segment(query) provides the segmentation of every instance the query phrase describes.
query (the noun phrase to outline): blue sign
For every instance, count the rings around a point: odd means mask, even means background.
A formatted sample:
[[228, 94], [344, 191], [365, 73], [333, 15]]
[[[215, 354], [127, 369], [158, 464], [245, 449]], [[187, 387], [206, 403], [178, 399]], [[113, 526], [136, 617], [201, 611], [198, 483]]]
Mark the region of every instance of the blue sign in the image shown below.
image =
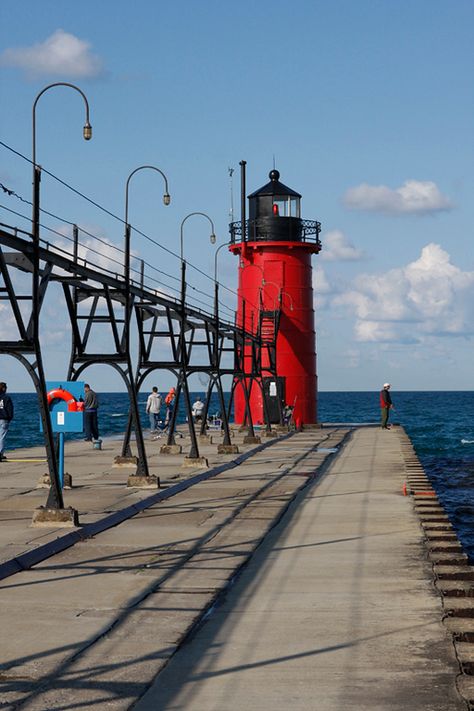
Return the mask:
[[84, 428], [84, 381], [46, 381], [47, 396], [53, 432], [60, 433], [75, 433], [82, 432]]

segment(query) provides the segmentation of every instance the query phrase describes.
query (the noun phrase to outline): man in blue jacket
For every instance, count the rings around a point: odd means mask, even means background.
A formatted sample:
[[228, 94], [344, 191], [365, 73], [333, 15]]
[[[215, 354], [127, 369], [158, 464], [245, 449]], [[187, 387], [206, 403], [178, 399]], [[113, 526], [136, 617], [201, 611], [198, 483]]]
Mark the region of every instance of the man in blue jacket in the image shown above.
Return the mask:
[[13, 418], [14, 412], [13, 403], [9, 395], [6, 394], [7, 388], [7, 384], [4, 382], [0, 382], [0, 461], [6, 461], [7, 459], [4, 452], [4, 443], [6, 438], [10, 423]]

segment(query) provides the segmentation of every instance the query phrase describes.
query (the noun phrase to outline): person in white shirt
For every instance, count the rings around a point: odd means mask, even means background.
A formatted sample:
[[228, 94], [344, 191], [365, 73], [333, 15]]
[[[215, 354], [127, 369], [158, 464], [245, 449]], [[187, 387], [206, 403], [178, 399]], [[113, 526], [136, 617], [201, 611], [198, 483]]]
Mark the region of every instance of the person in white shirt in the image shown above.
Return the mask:
[[160, 418], [160, 414], [162, 403], [162, 398], [158, 391], [158, 387], [153, 387], [151, 393], [148, 397], [146, 407], [146, 413], [149, 415], [151, 432], [157, 432], [159, 429]]
[[204, 407], [204, 403], [199, 396], [198, 396], [192, 407], [192, 415], [195, 422], [203, 421], [202, 420], [203, 413]]

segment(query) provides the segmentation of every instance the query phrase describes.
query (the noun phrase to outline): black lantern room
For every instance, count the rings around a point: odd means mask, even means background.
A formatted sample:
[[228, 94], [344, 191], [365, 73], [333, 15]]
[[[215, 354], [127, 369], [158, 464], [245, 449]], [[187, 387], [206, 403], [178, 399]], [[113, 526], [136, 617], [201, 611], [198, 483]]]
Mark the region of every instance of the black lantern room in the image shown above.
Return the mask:
[[243, 221], [230, 223], [231, 243], [264, 241], [311, 242], [315, 245], [314, 252], [318, 252], [320, 248], [319, 236], [322, 224], [313, 220], [302, 220], [301, 215], [301, 195], [297, 192], [280, 182], [280, 173], [275, 168], [269, 172], [270, 182], [248, 196], [249, 208], [249, 219], [245, 221], [245, 162], [242, 162], [243, 168], [242, 194], [241, 196]]
[[300, 216], [300, 209], [301, 195], [279, 181], [280, 174], [278, 170], [273, 169], [269, 174], [270, 182], [249, 196], [249, 240], [296, 241], [301, 241], [302, 228]]

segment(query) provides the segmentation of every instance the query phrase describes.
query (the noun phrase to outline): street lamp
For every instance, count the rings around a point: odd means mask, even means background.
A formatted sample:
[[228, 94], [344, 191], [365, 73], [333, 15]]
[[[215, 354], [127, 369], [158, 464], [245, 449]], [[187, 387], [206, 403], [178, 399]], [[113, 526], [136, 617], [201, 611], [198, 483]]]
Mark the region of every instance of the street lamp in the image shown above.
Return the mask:
[[[85, 140], [90, 140], [92, 136], [92, 128], [89, 118], [89, 106], [86, 95], [80, 88], [72, 84], [64, 82], [57, 82], [49, 85], [44, 88], [37, 94], [32, 107], [32, 154], [33, 176], [32, 220], [32, 230], [35, 262], [39, 256], [39, 231], [40, 209], [40, 192], [41, 168], [36, 161], [36, 107], [41, 96], [50, 89], [59, 86], [65, 86], [73, 89], [81, 95], [84, 101], [86, 112], [86, 118], [83, 130], [83, 136]], [[39, 278], [39, 263], [38, 266], [38, 273], [34, 273], [33, 280], [33, 299], [37, 302], [37, 293]], [[34, 327], [37, 329], [37, 320]], [[36, 318], [34, 313], [33, 322]]]
[[32, 113], [32, 131], [33, 135], [32, 148], [32, 157], [33, 167], [36, 167], [36, 108], [39, 98], [48, 90], [57, 86], [67, 86], [77, 91], [83, 98], [86, 110], [86, 120], [83, 129], [83, 136], [85, 140], [90, 140], [92, 137], [92, 127], [89, 118], [89, 105], [85, 94], [80, 88], [72, 84], [64, 82], [58, 82], [48, 85], [39, 92], [33, 104]]
[[220, 250], [232, 244], [231, 242], [226, 242], [228, 243], [224, 243], [216, 248], [214, 262], [214, 281], [217, 285], [218, 281], [218, 257]]
[[[131, 226], [128, 218], [129, 196], [129, 186], [132, 176], [140, 170], [149, 169], [156, 171], [163, 177], [165, 185], [165, 192], [163, 196], [164, 206], [169, 205], [171, 200], [168, 189], [168, 182], [164, 173], [157, 167], [150, 165], [142, 165], [131, 172], [126, 181], [125, 194], [125, 233], [124, 256], [125, 299], [124, 314], [123, 344], [129, 377], [131, 382], [130, 395], [130, 414], [122, 449], [122, 457], [130, 456], [130, 439], [132, 423], [134, 423], [137, 447], [139, 456], [138, 471], [148, 477], [148, 469], [142, 431], [140, 425], [140, 418], [139, 414], [136, 388], [132, 376], [132, 364], [130, 352], [130, 324], [132, 312], [132, 303], [130, 269], [130, 254]], [[141, 280], [143, 284], [143, 270]]]
[[33, 327], [36, 338], [38, 334], [39, 308], [39, 236], [40, 208], [40, 194], [41, 166], [36, 163], [36, 107], [41, 96], [50, 89], [59, 86], [65, 86], [73, 89], [81, 95], [84, 101], [86, 112], [86, 118], [83, 130], [83, 136], [85, 140], [90, 140], [92, 136], [92, 128], [89, 118], [89, 106], [87, 98], [83, 91], [78, 87], [72, 84], [64, 82], [57, 82], [49, 85], [44, 88], [37, 94], [32, 107], [32, 153], [33, 175], [32, 218], [32, 230], [34, 255], [33, 284], [33, 311], [32, 315]]
[[209, 221], [211, 225], [211, 229], [210, 240], [211, 244], [215, 244], [216, 240], [215, 230], [214, 228], [214, 224], [212, 220], [206, 213], [200, 212], [191, 212], [182, 220], [180, 230], [180, 254], [181, 262], [183, 262], [183, 227], [186, 220], [195, 215], [203, 216]]
[[125, 224], [128, 225], [128, 198], [129, 184], [131, 179], [134, 174], [141, 170], [145, 169], [149, 169], [153, 170], [157, 172], [163, 177], [165, 184], [165, 192], [163, 196], [163, 202], [166, 207], [171, 203], [171, 198], [169, 194], [167, 177], [160, 169], [154, 166], [150, 165], [142, 165], [131, 172], [127, 179], [126, 185], [125, 206]]
[[125, 222], [124, 267], [124, 273], [126, 289], [126, 303], [125, 326], [125, 338], [127, 350], [129, 345], [129, 323], [131, 311], [130, 294], [130, 250], [131, 228], [128, 218], [129, 198], [129, 186], [132, 176], [139, 171], [145, 169], [150, 169], [156, 171], [163, 177], [165, 185], [165, 192], [163, 196], [163, 202], [166, 207], [170, 204], [171, 198], [169, 194], [167, 176], [158, 168], [151, 165], [144, 165], [137, 168], [131, 172], [126, 181], [125, 198]]
[[31, 320], [32, 328], [31, 339], [34, 344], [36, 362], [34, 366], [36, 373], [34, 380], [39, 400], [39, 406], [45, 439], [45, 445], [50, 473], [51, 485], [47, 505], [61, 510], [64, 506], [61, 485], [56, 457], [48, 403], [46, 394], [44, 370], [39, 342], [40, 283], [40, 256], [39, 245], [41, 168], [36, 161], [36, 106], [41, 96], [50, 89], [57, 86], [67, 86], [78, 92], [84, 100], [86, 111], [86, 119], [83, 131], [84, 140], [90, 140], [92, 136], [92, 129], [89, 118], [89, 106], [85, 94], [75, 85], [63, 82], [59, 82], [48, 85], [37, 94], [32, 107], [32, 155], [33, 177], [32, 218], [33, 262]]

